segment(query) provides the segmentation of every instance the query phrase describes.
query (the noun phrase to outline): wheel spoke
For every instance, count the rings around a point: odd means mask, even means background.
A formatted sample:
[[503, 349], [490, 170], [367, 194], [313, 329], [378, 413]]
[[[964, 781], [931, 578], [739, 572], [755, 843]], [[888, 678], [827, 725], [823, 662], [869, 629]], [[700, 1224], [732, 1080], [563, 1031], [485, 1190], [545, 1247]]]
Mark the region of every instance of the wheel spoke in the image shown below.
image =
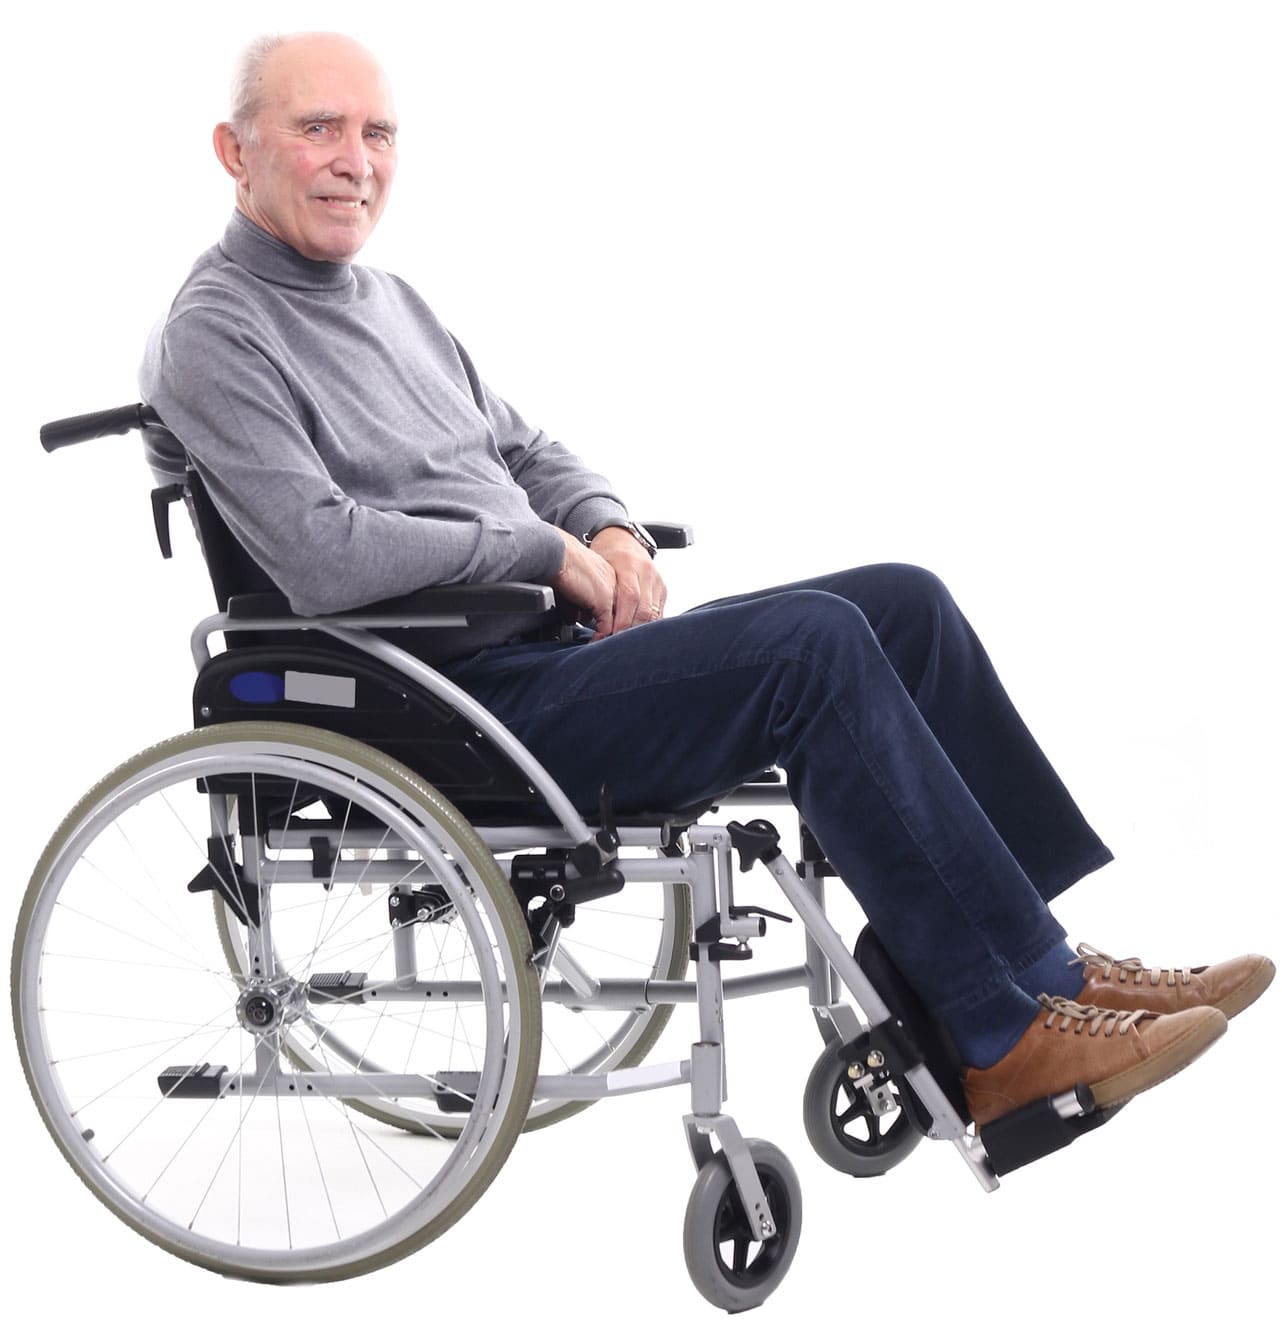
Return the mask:
[[843, 1127], [854, 1119], [864, 1116], [864, 1111], [860, 1109], [858, 1102], [853, 1102], [850, 1107], [843, 1111], [836, 1114], [836, 1121]]
[[749, 1253], [752, 1244], [748, 1238], [740, 1237], [733, 1242], [733, 1270], [737, 1273], [742, 1273], [747, 1269]]

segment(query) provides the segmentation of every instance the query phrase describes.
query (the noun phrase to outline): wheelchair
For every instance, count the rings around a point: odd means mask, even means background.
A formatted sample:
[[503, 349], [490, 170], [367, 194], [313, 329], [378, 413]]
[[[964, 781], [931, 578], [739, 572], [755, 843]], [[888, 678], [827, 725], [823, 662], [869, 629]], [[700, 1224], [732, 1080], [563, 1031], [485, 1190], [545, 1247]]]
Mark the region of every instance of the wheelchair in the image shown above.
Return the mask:
[[[194, 470], [186, 467], [151, 495], [160, 550], [170, 556], [168, 511], [180, 499], [192, 515], [220, 609], [194, 629], [193, 730], [141, 752], [99, 781], [68, 814], [41, 855], [21, 908], [12, 965], [13, 1011], [21, 1059], [36, 1104], [63, 1155], [97, 1198], [140, 1234], [179, 1257], [225, 1275], [266, 1282], [329, 1281], [382, 1268], [437, 1238], [483, 1194], [524, 1129], [552, 1125], [604, 1098], [678, 1085], [690, 1090], [684, 1128], [696, 1175], [683, 1226], [686, 1263], [696, 1289], [730, 1312], [759, 1306], [787, 1274], [801, 1229], [802, 1194], [793, 1166], [775, 1145], [743, 1136], [724, 1106], [723, 1000], [804, 988], [823, 1044], [802, 1095], [806, 1134], [823, 1161], [854, 1178], [885, 1174], [926, 1138], [951, 1141], [982, 1187], [1107, 1121], [1082, 1085], [972, 1132], [951, 1047], [867, 928], [851, 952], [824, 914], [824, 884], [835, 873], [803, 823], [800, 861], [789, 863], [770, 821], [701, 823], [712, 807], [790, 806], [785, 785], [773, 770], [706, 803], [621, 816], [604, 789], [597, 815], [584, 817], [512, 734], [428, 662], [439, 642], [499, 616], [517, 633], [547, 628], [556, 615], [550, 588], [524, 584], [432, 588], [354, 612], [300, 619], [223, 524]], [[803, 965], [756, 974], [723, 974], [787, 915], [735, 902], [736, 873], [762, 866], [806, 930]], [[45, 425], [46, 450], [139, 429], [154, 461], [182, 453], [153, 409], [137, 404]], [[699, 1036], [680, 1062], [646, 1062], [676, 1004], [696, 1005]], [[684, 526], [648, 525], [660, 548], [686, 546]]]

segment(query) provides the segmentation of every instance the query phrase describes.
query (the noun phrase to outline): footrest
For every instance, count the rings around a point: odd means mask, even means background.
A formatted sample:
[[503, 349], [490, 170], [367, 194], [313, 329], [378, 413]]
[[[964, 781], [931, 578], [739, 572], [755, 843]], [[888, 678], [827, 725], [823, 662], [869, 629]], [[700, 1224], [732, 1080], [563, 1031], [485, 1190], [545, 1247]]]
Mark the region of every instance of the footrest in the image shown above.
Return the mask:
[[359, 1002], [367, 976], [365, 972], [346, 971], [341, 973], [333, 972], [325, 972], [314, 974], [308, 979], [307, 1001], [315, 1004], [339, 1002]]
[[213, 1065], [207, 1063], [193, 1066], [170, 1066], [163, 1070], [157, 1079], [162, 1096], [169, 1099], [215, 1099], [220, 1097], [222, 1077], [229, 1071], [225, 1065]]
[[445, 1071], [431, 1075], [436, 1095], [435, 1103], [444, 1113], [469, 1113], [473, 1107], [480, 1080], [480, 1072]]
[[1033, 1102], [984, 1126], [979, 1137], [995, 1174], [1003, 1175], [1070, 1144], [1080, 1136], [1102, 1125], [1117, 1112], [1117, 1108], [1097, 1109], [1089, 1088], [1079, 1084], [1074, 1090]]

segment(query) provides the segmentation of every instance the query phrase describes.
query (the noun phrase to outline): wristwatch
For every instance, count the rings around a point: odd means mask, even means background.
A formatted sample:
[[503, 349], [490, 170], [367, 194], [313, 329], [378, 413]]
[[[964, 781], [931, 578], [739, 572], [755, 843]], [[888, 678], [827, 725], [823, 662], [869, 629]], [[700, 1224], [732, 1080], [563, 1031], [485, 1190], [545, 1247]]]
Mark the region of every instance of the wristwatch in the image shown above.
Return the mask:
[[658, 548], [654, 540], [643, 527], [632, 521], [611, 520], [597, 527], [585, 536], [584, 540], [589, 546], [596, 537], [607, 528], [622, 528], [632, 535], [646, 550], [651, 558], [655, 558]]

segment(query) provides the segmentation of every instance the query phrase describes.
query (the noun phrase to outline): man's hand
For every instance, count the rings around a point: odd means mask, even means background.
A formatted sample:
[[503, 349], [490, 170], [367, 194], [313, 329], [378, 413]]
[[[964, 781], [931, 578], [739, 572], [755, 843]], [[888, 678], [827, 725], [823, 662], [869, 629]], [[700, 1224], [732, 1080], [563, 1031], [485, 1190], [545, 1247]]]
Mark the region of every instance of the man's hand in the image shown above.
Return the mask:
[[662, 617], [667, 595], [666, 586], [649, 553], [627, 529], [611, 526], [600, 531], [593, 539], [590, 550], [609, 563], [615, 574], [615, 594], [612, 633], [616, 632]]
[[666, 588], [647, 552], [627, 531], [612, 527], [598, 533], [591, 549], [563, 530], [558, 530], [566, 544], [565, 562], [550, 583], [558, 595], [583, 611], [594, 622], [597, 639], [660, 617], [666, 600]]
[[561, 570], [549, 582], [558, 596], [583, 613], [596, 627], [596, 640], [612, 633], [615, 591], [615, 572], [607, 561], [564, 530], [557, 529], [567, 547]]

